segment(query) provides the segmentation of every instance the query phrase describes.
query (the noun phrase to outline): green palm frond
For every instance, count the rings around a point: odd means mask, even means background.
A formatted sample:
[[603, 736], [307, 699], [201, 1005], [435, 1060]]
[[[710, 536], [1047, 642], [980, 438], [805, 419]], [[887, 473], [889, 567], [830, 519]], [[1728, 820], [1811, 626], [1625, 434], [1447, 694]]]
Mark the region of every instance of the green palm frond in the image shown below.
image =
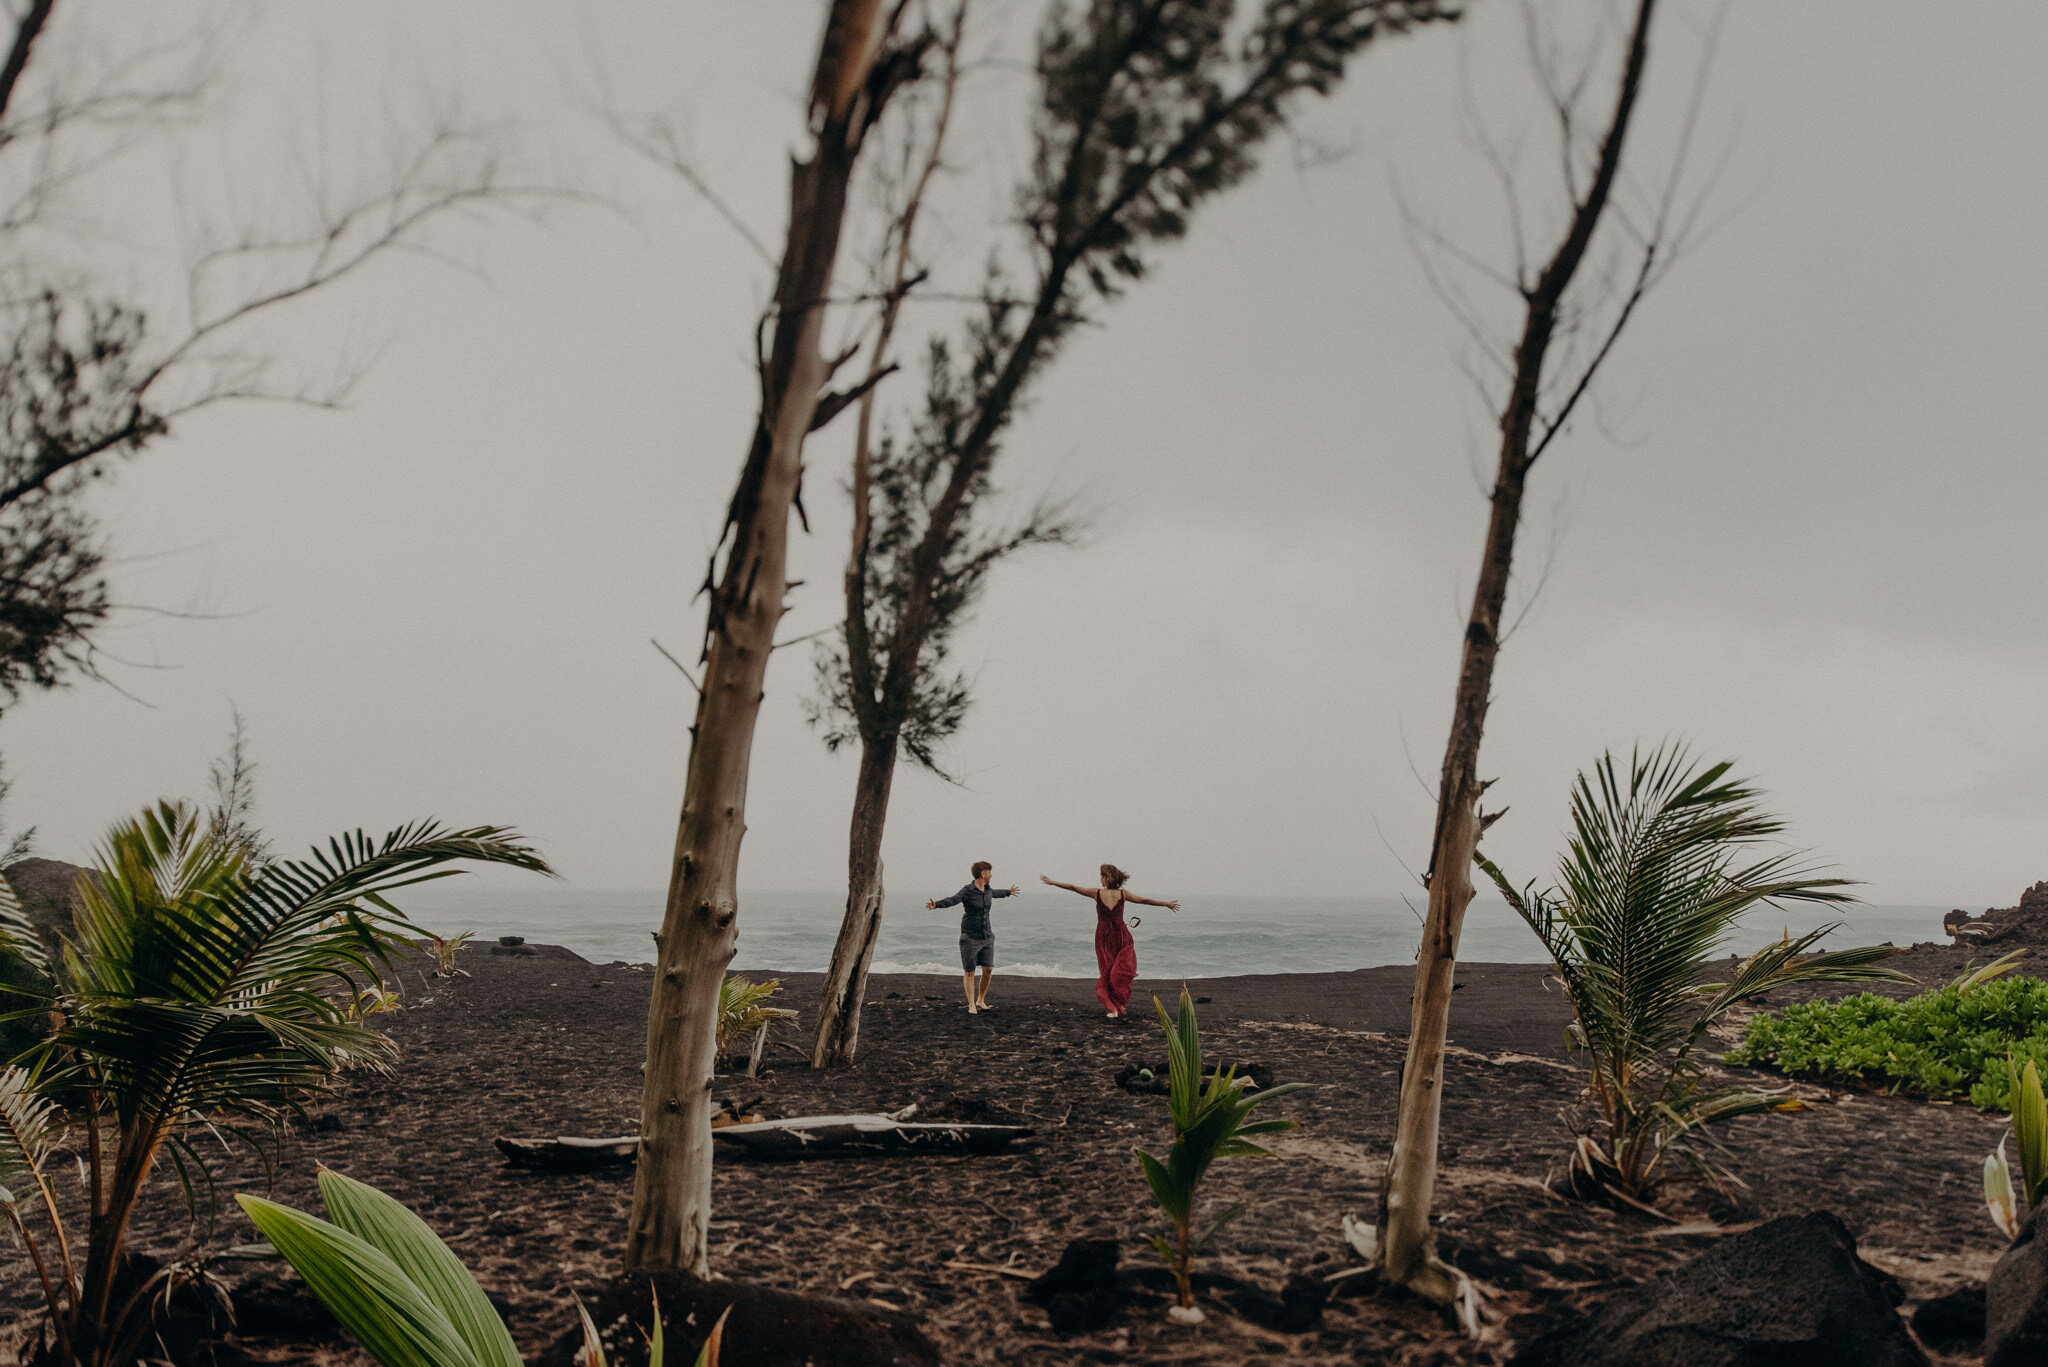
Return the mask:
[[383, 1367], [480, 1367], [479, 1360], [440, 1306], [414, 1282], [388, 1253], [349, 1231], [298, 1211], [244, 1194], [237, 1199], [260, 1232], [299, 1273], [316, 1296]]
[[1850, 903], [1848, 880], [1823, 876], [1785, 852], [1744, 862], [1744, 850], [1783, 831], [1784, 823], [1764, 810], [1757, 787], [1729, 777], [1730, 763], [1699, 765], [1680, 745], [1633, 752], [1624, 768], [1610, 751], [1573, 785], [1570, 836], [1553, 892], [1517, 891], [1503, 872], [1482, 855], [1474, 860], [1540, 939], [1556, 965], [1589, 1056], [1591, 1090], [1608, 1127], [1602, 1151], [1612, 1157], [1619, 1185], [1631, 1199], [1654, 1190], [1667, 1161], [1712, 1178], [1703, 1126], [1780, 1106], [1765, 1094], [1700, 1091], [1694, 1049], [1731, 1007], [1776, 988], [1804, 982], [1896, 980], [1905, 976], [1876, 963], [1894, 951], [1887, 945], [1817, 954], [1813, 948], [1839, 925], [1784, 939], [1744, 959], [1726, 984], [1702, 985], [1708, 969], [1742, 916], [1760, 905], [1793, 902]]
[[334, 1224], [384, 1252], [447, 1318], [482, 1367], [522, 1367], [521, 1359], [504, 1323], [472, 1275], [425, 1222], [404, 1205], [376, 1189], [331, 1170], [321, 1170], [318, 1180], [324, 1203]]
[[2018, 1145], [2024, 1197], [2031, 1207], [2048, 1197], [2048, 1100], [2036, 1063], [2029, 1058], [2022, 1068], [2009, 1058], [2007, 1064], [2012, 1102], [2013, 1133]]
[[1688, 1009], [1701, 966], [1717, 952], [1740, 915], [1762, 901], [1844, 902], [1845, 879], [1815, 877], [1782, 854], [1739, 868], [1732, 857], [1737, 848], [1782, 831], [1782, 822], [1762, 812], [1753, 786], [1725, 780], [1727, 762], [1697, 770], [1682, 747], [1633, 755], [1625, 777], [1610, 753], [1575, 785], [1572, 802], [1573, 837], [1560, 874], [1558, 916], [1586, 1011], [1581, 1025], [1631, 1066], [1656, 1060], [1689, 1033], [1692, 1016]]
[[0, 954], [11, 953], [21, 958], [39, 973], [47, 974], [50, 970], [49, 960], [40, 935], [14, 888], [4, 873], [0, 873]]
[[1974, 961], [1966, 963], [1963, 970], [1951, 981], [1950, 986], [1965, 991], [1983, 985], [2017, 969], [2031, 951], [2026, 946], [2011, 951], [1980, 967], [1975, 966]]
[[1175, 1136], [1165, 1162], [1141, 1150], [1138, 1155], [1141, 1170], [1162, 1212], [1174, 1224], [1177, 1245], [1155, 1237], [1154, 1245], [1174, 1270], [1182, 1306], [1192, 1305], [1188, 1273], [1193, 1256], [1214, 1234], [1244, 1211], [1240, 1203], [1214, 1219], [1198, 1234], [1193, 1227], [1196, 1198], [1201, 1182], [1214, 1162], [1235, 1158], [1271, 1156], [1267, 1150], [1244, 1136], [1290, 1130], [1297, 1122], [1281, 1118], [1248, 1123], [1250, 1113], [1267, 1102], [1311, 1086], [1294, 1082], [1255, 1092], [1239, 1083], [1234, 1068], [1218, 1070], [1204, 1082], [1199, 1031], [1193, 1000], [1184, 985], [1173, 1017], [1156, 997], [1155, 1008], [1166, 1036], [1169, 1055], [1169, 1109]]
[[12, 1188], [24, 1177], [39, 1180], [48, 1139], [58, 1118], [58, 1107], [38, 1088], [36, 1076], [23, 1067], [11, 1066], [0, 1069], [0, 1188]]
[[[74, 1276], [62, 1210], [41, 1182], [63, 1271], [41, 1278], [60, 1339], [131, 1347], [148, 1306], [141, 1298], [114, 1295], [132, 1215], [153, 1176], [169, 1167], [194, 1203], [212, 1188], [207, 1155], [191, 1142], [198, 1136], [246, 1142], [263, 1154], [281, 1112], [332, 1083], [340, 1069], [386, 1057], [390, 1042], [361, 1020], [365, 984], [377, 995], [392, 954], [420, 933], [389, 900], [398, 889], [456, 872], [447, 865], [465, 860], [551, 872], [535, 852], [503, 827], [446, 830], [433, 822], [413, 823], [376, 842], [357, 831], [298, 861], [259, 860], [257, 844], [184, 804], [164, 802], [114, 826], [96, 852], [96, 869], [79, 883], [72, 932], [51, 977], [57, 1029], [23, 1056], [34, 1072], [0, 1071], [0, 1171], [34, 1165], [59, 1102], [109, 1142], [91, 1145], [89, 1182], [95, 1197], [83, 1266]], [[326, 1253], [341, 1270], [329, 1291], [394, 1316], [393, 1361], [472, 1365], [478, 1357], [382, 1251], [348, 1231], [267, 1206], [278, 1247]], [[9, 889], [0, 934], [18, 933], [19, 905]]]
[[791, 1009], [772, 1007], [766, 1004], [781, 990], [781, 981], [772, 979], [756, 983], [742, 977], [729, 975], [721, 981], [717, 1032], [719, 1052], [724, 1053], [730, 1042], [774, 1021], [795, 1019], [798, 1013]]
[[360, 988], [414, 932], [389, 904], [387, 893], [456, 871], [440, 867], [461, 859], [548, 871], [535, 852], [498, 827], [445, 832], [430, 821], [403, 828], [375, 844], [358, 832], [305, 859], [253, 868], [235, 843], [209, 837], [196, 810], [167, 802], [115, 827], [100, 850], [98, 878], [82, 883], [75, 941], [66, 955], [65, 1022], [49, 1048], [87, 1060], [123, 1123], [166, 1122], [188, 1112], [267, 1113], [330, 1077], [342, 1061], [377, 1060], [389, 1048], [379, 1033], [350, 1016]]

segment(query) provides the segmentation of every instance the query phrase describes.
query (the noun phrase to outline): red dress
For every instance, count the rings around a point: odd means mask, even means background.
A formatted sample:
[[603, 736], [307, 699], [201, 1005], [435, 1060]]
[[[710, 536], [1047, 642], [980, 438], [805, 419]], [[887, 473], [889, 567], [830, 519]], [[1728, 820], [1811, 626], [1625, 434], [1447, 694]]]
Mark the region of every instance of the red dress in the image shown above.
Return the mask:
[[1096, 995], [1107, 1011], [1121, 1015], [1126, 1009], [1135, 975], [1135, 945], [1129, 928], [1121, 915], [1127, 898], [1120, 897], [1114, 906], [1107, 905], [1100, 890], [1091, 893], [1099, 916], [1094, 939], [1099, 971]]

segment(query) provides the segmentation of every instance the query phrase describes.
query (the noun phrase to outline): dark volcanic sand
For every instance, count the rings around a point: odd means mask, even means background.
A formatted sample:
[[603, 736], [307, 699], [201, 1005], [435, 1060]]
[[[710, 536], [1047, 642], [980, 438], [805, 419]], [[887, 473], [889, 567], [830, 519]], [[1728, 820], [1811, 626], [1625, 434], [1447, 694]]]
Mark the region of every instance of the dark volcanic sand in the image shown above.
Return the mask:
[[[921, 1107], [932, 1115], [1022, 1117], [1038, 1138], [997, 1157], [859, 1158], [776, 1164], [727, 1159], [717, 1167], [714, 1263], [719, 1273], [804, 1291], [868, 1298], [916, 1314], [953, 1364], [1502, 1362], [1514, 1343], [1700, 1250], [1714, 1236], [1560, 1199], [1542, 1186], [1567, 1142], [1560, 1114], [1579, 1092], [1580, 1074], [1561, 1060], [1564, 1007], [1539, 966], [1465, 964], [1459, 968], [1438, 1197], [1441, 1251], [1491, 1288], [1498, 1332], [1490, 1346], [1464, 1344], [1433, 1309], [1361, 1294], [1334, 1300], [1318, 1330], [1297, 1336], [1264, 1332], [1212, 1298], [1207, 1325], [1192, 1331], [1164, 1322], [1161, 1302], [1135, 1305], [1101, 1333], [1058, 1337], [1015, 1278], [945, 1267], [948, 1260], [1040, 1271], [1076, 1236], [1118, 1237], [1127, 1264], [1150, 1264], [1147, 1236], [1164, 1228], [1146, 1194], [1132, 1150], [1166, 1148], [1165, 1100], [1113, 1087], [1117, 1068], [1164, 1059], [1156, 1022], [1106, 1022], [1087, 982], [997, 977], [994, 1014], [969, 1019], [955, 978], [892, 976], [873, 979], [857, 1068], [814, 1075], [801, 1064], [817, 975], [786, 975], [783, 1002], [805, 1013], [770, 1049], [766, 1077], [721, 1079], [714, 1093], [772, 1116]], [[479, 947], [462, 956], [471, 977], [440, 982], [405, 973], [406, 1010], [383, 1018], [402, 1051], [390, 1075], [356, 1075], [290, 1136], [276, 1198], [317, 1211], [315, 1165], [335, 1166], [411, 1204], [509, 1305], [509, 1325], [529, 1357], [575, 1322], [572, 1295], [613, 1270], [632, 1191], [629, 1173], [556, 1177], [506, 1169], [492, 1137], [634, 1132], [649, 973], [623, 965], [595, 966], [557, 948], [532, 958], [488, 957]], [[1196, 982], [1208, 1055], [1265, 1062], [1278, 1080], [1320, 1084], [1274, 1105], [1302, 1127], [1273, 1141], [1277, 1158], [1219, 1164], [1204, 1194], [1211, 1209], [1241, 1198], [1252, 1204], [1203, 1267], [1275, 1292], [1293, 1271], [1332, 1272], [1351, 1263], [1338, 1218], [1370, 1214], [1390, 1138], [1411, 968]], [[1987, 1274], [2001, 1246], [1983, 1210], [1977, 1172], [2003, 1126], [1967, 1107], [1800, 1087], [1813, 1109], [1730, 1127], [1749, 1189], [1674, 1207], [1686, 1220], [1736, 1223], [1817, 1207], [1837, 1211], [1859, 1235], [1864, 1256], [1901, 1278], [1914, 1302]], [[366, 1363], [347, 1343], [281, 1339], [250, 1337], [220, 1361]], [[168, 1180], [141, 1224], [145, 1247], [172, 1249], [185, 1225]], [[1945, 981], [1958, 952], [1933, 946], [1901, 958], [1930, 982]], [[30, 1303], [18, 1255], [4, 1265], [5, 1314], [18, 1325]], [[264, 1190], [261, 1168], [239, 1158], [222, 1163], [222, 1193]], [[1172, 992], [1178, 985], [1141, 980], [1133, 1007]], [[254, 1237], [238, 1211], [227, 1219], [229, 1242]]]

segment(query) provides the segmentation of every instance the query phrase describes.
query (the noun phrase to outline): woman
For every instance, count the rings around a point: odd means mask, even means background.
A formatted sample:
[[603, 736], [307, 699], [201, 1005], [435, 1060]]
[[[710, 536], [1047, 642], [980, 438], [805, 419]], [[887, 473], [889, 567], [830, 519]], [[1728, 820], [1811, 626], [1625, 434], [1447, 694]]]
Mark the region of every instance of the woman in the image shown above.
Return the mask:
[[1110, 1019], [1124, 1018], [1135, 973], [1135, 948], [1129, 926], [1123, 920], [1123, 907], [1126, 902], [1178, 910], [1178, 901], [1160, 901], [1138, 896], [1123, 889], [1129, 875], [1112, 864], [1100, 865], [1100, 887], [1095, 889], [1059, 882], [1041, 874], [1042, 883], [1092, 898], [1098, 918], [1095, 940], [1099, 971], [1097, 994]]

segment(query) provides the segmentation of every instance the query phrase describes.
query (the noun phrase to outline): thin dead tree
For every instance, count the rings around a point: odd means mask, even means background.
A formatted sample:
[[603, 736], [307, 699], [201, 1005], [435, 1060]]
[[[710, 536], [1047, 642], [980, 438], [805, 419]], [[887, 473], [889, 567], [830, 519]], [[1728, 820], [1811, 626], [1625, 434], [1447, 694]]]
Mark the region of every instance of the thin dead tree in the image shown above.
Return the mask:
[[[880, 304], [856, 426], [850, 485], [853, 519], [848, 563], [843, 578], [847, 659], [871, 660], [867, 610], [874, 550], [874, 411], [880, 379], [887, 373], [898, 319], [910, 292], [926, 278], [914, 253], [916, 230], [933, 180], [944, 163], [945, 146], [960, 83], [962, 47], [971, 0], [959, 0], [934, 54], [938, 65], [934, 110], [921, 137], [916, 121], [906, 118], [896, 179], [907, 188], [878, 249]], [[849, 834], [847, 903], [822, 992], [811, 1066], [824, 1067], [851, 1062], [859, 1043], [858, 983], [864, 983], [881, 923], [883, 892], [881, 837], [895, 768], [895, 745], [880, 740], [890, 729], [870, 708], [864, 715], [848, 707], [856, 729], [851, 735], [839, 727], [827, 732], [828, 749], [860, 738], [862, 751]], [[873, 696], [856, 685], [847, 691], [853, 699]], [[814, 723], [828, 713], [814, 709]]]
[[[1456, 6], [1436, 0], [1265, 0], [1249, 24], [1237, 25], [1231, 0], [1095, 0], [1051, 13], [1039, 42], [1034, 167], [1019, 192], [1021, 226], [1033, 280], [1019, 291], [993, 266], [959, 349], [942, 337], [930, 346], [925, 406], [909, 439], [876, 462], [874, 489], [890, 539], [868, 545], [866, 573], [848, 572], [848, 612], [839, 650], [822, 661], [823, 709], [843, 724], [826, 738], [861, 743], [847, 909], [821, 1002], [813, 1065], [850, 1061], [880, 909], [880, 848], [892, 776], [900, 752], [933, 769], [932, 746], [959, 726], [967, 701], [965, 681], [946, 672], [943, 646], [995, 560], [1027, 544], [1066, 540], [1071, 532], [1058, 506], [1042, 506], [1009, 532], [977, 532], [974, 511], [990, 489], [990, 468], [1022, 397], [1070, 333], [1146, 271], [1149, 250], [1182, 236], [1199, 205], [1249, 176], [1263, 140], [1283, 126], [1294, 100], [1333, 89], [1351, 57], [1376, 38], [1456, 15]], [[876, 525], [857, 495], [855, 518]]]
[[323, 293], [399, 247], [417, 246], [429, 225], [456, 208], [503, 194], [496, 155], [483, 141], [450, 128], [429, 130], [383, 182], [352, 198], [338, 194], [312, 211], [302, 231], [230, 230], [228, 244], [198, 254], [187, 269], [181, 306], [156, 313], [93, 282], [95, 262], [77, 248], [77, 220], [106, 212], [71, 202], [163, 143], [152, 136], [201, 107], [218, 63], [203, 39], [115, 61], [104, 71], [85, 70], [52, 22], [70, 13], [53, 0], [32, 0], [0, 29], [7, 55], [0, 62], [0, 708], [29, 690], [56, 687], [72, 674], [96, 676], [94, 636], [109, 612], [102, 544], [82, 494], [121, 457], [133, 457], [168, 434], [178, 418], [231, 399], [283, 400], [332, 407], [345, 397], [350, 376], [322, 388], [283, 384], [272, 373], [278, 354], [255, 340], [250, 327], [305, 296]]
[[895, 90], [918, 75], [929, 38], [896, 36], [906, 0], [833, 0], [808, 100], [811, 155], [793, 164], [789, 221], [771, 310], [761, 322], [769, 344], [758, 360], [761, 395], [758, 422], [723, 528], [724, 566], [714, 558], [702, 589], [708, 600], [696, 713], [649, 1013], [639, 1155], [624, 1258], [627, 1267], [672, 1267], [707, 1274], [712, 1158], [709, 1094], [716, 1052], [719, 988], [737, 942], [736, 882], [751, 746], [776, 625], [785, 611], [787, 545], [791, 513], [798, 510], [804, 438], [872, 386], [825, 395], [836, 362], [823, 354], [821, 339], [852, 179], [864, 142]]
[[1473, 891], [1471, 871], [1481, 835], [1502, 813], [1482, 813], [1478, 761], [1523, 500], [1530, 470], [1569, 422], [1644, 296], [1673, 256], [1672, 203], [1692, 122], [1689, 114], [1666, 192], [1643, 213], [1626, 201], [1623, 164], [1644, 81], [1656, 0], [1636, 0], [1623, 43], [1616, 94], [1602, 126], [1580, 117], [1592, 61], [1573, 78], [1557, 80], [1538, 44], [1532, 44], [1545, 94], [1558, 120], [1568, 212], [1563, 232], [1538, 269], [1525, 267], [1511, 175], [1500, 165], [1517, 229], [1517, 267], [1508, 282], [1521, 304], [1520, 335], [1501, 366], [1508, 388], [1498, 407], [1500, 447], [1479, 574], [1464, 635], [1453, 717], [1443, 761], [1431, 853], [1424, 879], [1429, 902], [1417, 964], [1409, 1043], [1401, 1086], [1397, 1126], [1371, 1249], [1382, 1279], [1456, 1308], [1468, 1331], [1478, 1333], [1477, 1300], [1470, 1281], [1436, 1255], [1429, 1223], [1436, 1173], [1445, 1048], [1459, 934]]

